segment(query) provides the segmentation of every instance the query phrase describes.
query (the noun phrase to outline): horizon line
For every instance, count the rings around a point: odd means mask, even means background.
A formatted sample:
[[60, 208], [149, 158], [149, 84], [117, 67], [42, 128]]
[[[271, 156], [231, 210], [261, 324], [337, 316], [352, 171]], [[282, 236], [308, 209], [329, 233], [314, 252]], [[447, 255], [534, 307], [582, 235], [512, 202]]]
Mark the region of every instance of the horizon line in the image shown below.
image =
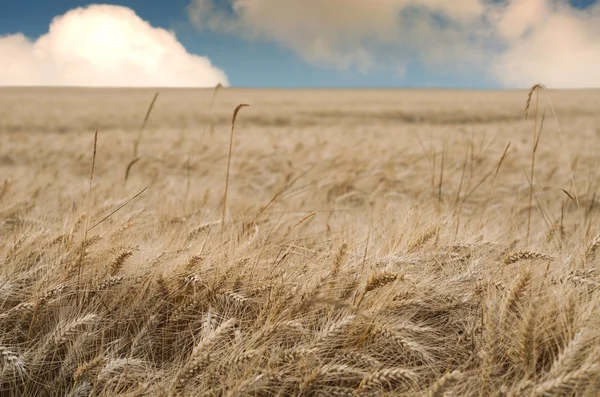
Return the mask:
[[[393, 86], [389, 87], [381, 86], [308, 86], [292, 87], [278, 86], [274, 87], [264, 86], [221, 86], [220, 89], [270, 90], [287, 90], [291, 91], [296, 90], [418, 90], [431, 91], [436, 90], [459, 91], [494, 91], [498, 92], [507, 91], [518, 91], [531, 89], [530, 87], [516, 88], [452, 87], [438, 86]], [[213, 90], [218, 86], [207, 86], [203, 87], [197, 86], [182, 87], [168, 86], [104, 86], [70, 85], [0, 85], [0, 90], [5, 89], [78, 89], [117, 90], [121, 89], [130, 90]], [[547, 87], [548, 90], [559, 90], [563, 91], [576, 90], [598, 90], [600, 87], [564, 88], [557, 88]]]

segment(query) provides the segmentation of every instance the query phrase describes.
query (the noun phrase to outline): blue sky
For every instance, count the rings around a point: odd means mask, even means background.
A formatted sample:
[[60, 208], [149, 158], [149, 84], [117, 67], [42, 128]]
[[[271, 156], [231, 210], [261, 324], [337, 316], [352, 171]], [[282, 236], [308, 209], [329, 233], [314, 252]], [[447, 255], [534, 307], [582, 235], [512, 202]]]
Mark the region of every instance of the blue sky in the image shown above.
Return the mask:
[[[419, 54], [402, 57], [403, 73], [396, 73], [391, 61], [374, 53], [368, 55], [379, 63], [375, 67], [363, 72], [360, 67], [338, 67], [328, 62], [314, 61], [307, 57], [302, 43], [298, 44], [293, 36], [279, 37], [276, 33], [263, 31], [259, 22], [251, 21], [257, 32], [256, 37], [248, 39], [226, 29], [199, 27], [191, 22], [187, 10], [190, 0], [154, 1], [142, 0], [114, 1], [107, 4], [121, 5], [132, 9], [138, 16], [152, 25], [174, 31], [178, 40], [191, 53], [208, 57], [214, 65], [225, 72], [231, 86], [258, 87], [447, 87], [472, 88], [501, 88], [506, 83], [488, 73], [483, 59], [482, 65], [469, 69], [468, 65], [461, 65], [454, 60], [448, 60], [448, 68], [438, 66], [446, 62], [444, 58], [437, 60], [437, 66], [433, 66]], [[47, 32], [53, 17], [62, 15], [72, 9], [90, 4], [91, 2], [70, 0], [23, 0], [3, 7], [0, 13], [0, 36], [21, 33], [33, 41]], [[576, 10], [585, 10], [593, 8], [597, 0], [572, 0], [570, 5]], [[231, 11], [227, 0], [218, 0], [213, 7]], [[405, 43], [392, 48], [392, 52], [408, 51]], [[383, 54], [386, 44], [377, 49]], [[444, 49], [451, 55], [452, 49]]]

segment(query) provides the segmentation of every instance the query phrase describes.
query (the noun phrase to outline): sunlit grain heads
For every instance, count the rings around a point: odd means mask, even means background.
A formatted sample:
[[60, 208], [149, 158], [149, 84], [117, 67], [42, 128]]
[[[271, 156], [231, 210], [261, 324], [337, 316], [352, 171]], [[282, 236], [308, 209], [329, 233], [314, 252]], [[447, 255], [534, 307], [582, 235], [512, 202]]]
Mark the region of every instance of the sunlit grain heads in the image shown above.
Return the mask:
[[528, 396], [532, 395], [535, 384], [534, 382], [528, 379], [524, 379], [519, 382], [510, 389], [505, 385], [502, 386], [499, 391], [500, 391], [502, 397], [506, 396], [511, 397]]
[[194, 349], [194, 353], [202, 350], [207, 349], [211, 346], [213, 346], [219, 342], [222, 342], [222, 338], [224, 338], [231, 334], [233, 330], [237, 329], [239, 326], [238, 320], [234, 318], [231, 318], [226, 321], [222, 322], [217, 328], [206, 333], [205, 336]]
[[97, 356], [97, 357], [87, 362], [80, 365], [76, 370], [73, 378], [75, 382], [79, 382], [81, 380], [86, 377], [90, 377], [93, 379], [97, 376], [103, 366], [107, 363], [107, 359], [103, 356]]
[[201, 224], [190, 232], [189, 233], [186, 240], [188, 242], [193, 240], [199, 235], [204, 232], [211, 230], [214, 226], [219, 226], [217, 225], [221, 224], [221, 220], [216, 220], [218, 221], [211, 221], [205, 222]]
[[582, 286], [589, 290], [587, 291], [592, 291], [600, 288], [600, 282], [596, 281], [595, 271], [593, 268], [588, 270], [582, 269], [578, 269], [570, 270], [567, 275], [566, 279], [561, 277], [561, 282], [568, 281], [577, 286]]
[[67, 289], [67, 286], [63, 284], [57, 286], [46, 291], [38, 300], [37, 304], [40, 305], [57, 298]]
[[362, 294], [357, 302], [357, 306], [361, 305], [360, 304], [368, 293], [374, 291], [394, 282], [402, 277], [397, 274], [393, 273], [381, 273], [372, 276], [368, 279]]
[[248, 393], [255, 389], [261, 383], [266, 380], [265, 374], [258, 374], [260, 375], [253, 376], [242, 381], [231, 390], [226, 396], [231, 397], [242, 395], [245, 393]]
[[124, 276], [113, 276], [104, 280], [97, 285], [95, 289], [97, 291], [103, 291], [111, 289], [121, 284], [122, 284], [123, 280], [124, 280]]
[[537, 309], [538, 306], [536, 302], [532, 302], [529, 307], [522, 322], [520, 336], [518, 345], [520, 356], [521, 371], [523, 375], [523, 378], [527, 379], [533, 377], [535, 371], [536, 355], [536, 347], [535, 342], [536, 333], [535, 333]]
[[171, 295], [171, 291], [164, 277], [160, 276], [156, 281], [156, 286], [157, 292], [164, 301], [168, 301], [170, 299]]
[[153, 314], [142, 327], [135, 337], [133, 339], [131, 343], [130, 352], [130, 356], [135, 356], [139, 351], [143, 351], [151, 339], [151, 332], [157, 327], [159, 322], [163, 320], [164, 315]]
[[407, 252], [413, 252], [424, 246], [425, 244], [433, 238], [438, 236], [440, 228], [438, 225], [436, 225], [429, 228], [424, 232], [416, 237], [407, 247]]
[[297, 347], [293, 348], [284, 350], [277, 353], [272, 361], [274, 363], [279, 365], [286, 364], [294, 364], [300, 361], [309, 357], [313, 358], [317, 356], [318, 352], [318, 348], [309, 348]]
[[94, 388], [92, 383], [87, 381], [81, 381], [76, 384], [69, 395], [71, 397], [89, 397], [92, 392]]
[[546, 376], [549, 379], [561, 377], [571, 372], [576, 369], [578, 364], [585, 361], [589, 354], [593, 352], [592, 348], [597, 341], [598, 337], [594, 331], [588, 328], [584, 328], [576, 334], [567, 344], [556, 358]]
[[508, 264], [512, 264], [518, 262], [522, 260], [544, 260], [549, 261], [553, 259], [551, 256], [539, 252], [526, 250], [522, 250], [520, 251], [514, 252], [506, 256], [504, 263], [508, 265]]
[[239, 293], [231, 291], [225, 291], [220, 293], [216, 294], [217, 299], [218, 299], [226, 306], [232, 306], [236, 307], [243, 308], [247, 307], [252, 304], [252, 300]]
[[55, 337], [55, 343], [63, 343], [73, 339], [82, 332], [95, 326], [100, 322], [101, 318], [99, 315], [94, 314], [90, 313], [70, 322], [66, 323], [63, 327], [61, 327]]
[[315, 343], [320, 344], [326, 344], [331, 342], [338, 343], [344, 339], [344, 337], [348, 332], [351, 327], [357, 316], [355, 315], [349, 315], [336, 322], [331, 324], [318, 334]]
[[209, 353], [203, 353], [195, 357], [185, 365], [176, 377], [173, 385], [173, 389], [176, 395], [180, 395], [189, 383], [201, 373], [214, 361], [215, 357]]
[[27, 375], [26, 366], [18, 354], [12, 350], [4, 346], [0, 346], [0, 358], [1, 358], [3, 367], [1, 373], [4, 381], [9, 375], [15, 381], [24, 380]]
[[138, 359], [120, 358], [108, 360], [98, 373], [97, 379], [97, 383], [101, 385], [101, 389], [107, 390], [114, 394], [125, 391], [129, 388], [138, 389], [153, 375], [151, 366], [147, 362]]
[[133, 255], [133, 251], [130, 249], [125, 249], [120, 252], [117, 255], [111, 262], [109, 266], [109, 273], [111, 276], [115, 276], [122, 268], [126, 259]]
[[508, 295], [505, 299], [504, 304], [501, 310], [501, 320], [504, 324], [512, 312], [516, 309], [524, 295], [530, 283], [531, 279], [531, 274], [527, 271], [521, 273], [511, 289]]
[[363, 378], [354, 394], [356, 396], [360, 396], [367, 392], [375, 390], [393, 390], [401, 385], [414, 384], [418, 378], [415, 372], [400, 368], [388, 368], [369, 373]]
[[315, 392], [315, 397], [352, 397], [355, 391], [353, 388], [338, 386], [324, 386]]
[[459, 371], [454, 371], [446, 374], [437, 380], [430, 388], [427, 395], [429, 397], [443, 397], [448, 388], [455, 382], [463, 377], [463, 374]]
[[594, 360], [589, 360], [576, 370], [568, 373], [556, 378], [550, 379], [536, 386], [535, 387], [532, 395], [538, 397], [561, 395], [575, 395], [579, 392], [586, 389], [592, 379], [600, 374], [600, 366], [599, 362], [600, 356], [597, 355]]
[[189, 321], [189, 317], [199, 310], [205, 308], [206, 302], [204, 296], [193, 295], [182, 302], [177, 306], [170, 313], [168, 320], [169, 324], [175, 324], [181, 322]]
[[348, 245], [347, 243], [343, 243], [336, 254], [333, 265], [331, 274], [331, 278], [334, 279], [338, 276], [340, 270], [346, 258], [347, 253]]
[[497, 300], [491, 300], [486, 308], [484, 316], [485, 342], [482, 352], [483, 358], [482, 362], [483, 382], [484, 391], [491, 387], [493, 383], [497, 381], [496, 372], [499, 365], [498, 359], [500, 348], [500, 321], [499, 306]]
[[586, 248], [586, 254], [585, 252], [586, 259], [589, 259], [595, 255], [597, 251], [598, 247], [600, 247], [600, 234], [590, 241], [590, 242]]
[[5, 312], [0, 314], [0, 320], [11, 318], [14, 319], [21, 319], [30, 315], [34, 312], [35, 308], [35, 304], [28, 302], [22, 302]]
[[232, 366], [239, 366], [247, 363], [259, 357], [261, 352], [257, 349], [252, 349], [237, 354], [232, 358], [228, 360], [221, 363], [221, 367], [225, 368], [229, 368]]
[[382, 287], [397, 280], [399, 276], [398, 274], [388, 273], [381, 273], [383, 274], [378, 274], [371, 277], [367, 282], [365, 288], [365, 292], [373, 291]]
[[260, 343], [265, 342], [270, 339], [285, 339], [291, 336], [298, 334], [303, 334], [307, 332], [306, 328], [300, 322], [293, 320], [288, 320], [290, 321], [285, 321], [268, 323], [261, 327], [260, 328], [255, 337]]
[[191, 272], [202, 262], [204, 258], [202, 255], [198, 254], [190, 257], [187, 261], [183, 267], [183, 271], [186, 272]]
[[305, 392], [319, 383], [330, 382], [343, 378], [350, 379], [359, 379], [363, 376], [363, 372], [361, 371], [346, 365], [327, 364], [325, 365], [319, 366], [305, 376], [300, 386], [301, 391]]
[[359, 368], [372, 369], [379, 369], [383, 368], [383, 364], [378, 360], [366, 354], [362, 353], [358, 351], [349, 351], [342, 354], [341, 357], [344, 361], [354, 366]]
[[528, 116], [530, 107], [533, 94], [539, 89], [543, 88], [543, 84], [537, 83], [532, 86], [528, 92], [524, 113], [525, 113], [525, 117], [527, 120]]
[[431, 362], [432, 358], [426, 348], [409, 336], [403, 334], [394, 328], [384, 325], [375, 325], [372, 330], [370, 335], [381, 338], [395, 346], [408, 357], [412, 356], [424, 362]]

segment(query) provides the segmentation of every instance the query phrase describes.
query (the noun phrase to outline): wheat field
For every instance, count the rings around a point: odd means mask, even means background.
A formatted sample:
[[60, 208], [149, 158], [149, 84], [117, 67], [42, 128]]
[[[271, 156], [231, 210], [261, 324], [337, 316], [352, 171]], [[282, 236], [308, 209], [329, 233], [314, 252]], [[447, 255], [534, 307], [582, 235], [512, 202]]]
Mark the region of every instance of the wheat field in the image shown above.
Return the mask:
[[[527, 120], [525, 114], [528, 91], [340, 90], [161, 89], [143, 130], [142, 124], [156, 90], [4, 88], [0, 90], [0, 396], [600, 396], [600, 278], [596, 248], [600, 246], [600, 212], [596, 197], [600, 180], [600, 91], [547, 91], [542, 87], [531, 93]], [[232, 114], [239, 103], [251, 105], [239, 109], [232, 141]]]

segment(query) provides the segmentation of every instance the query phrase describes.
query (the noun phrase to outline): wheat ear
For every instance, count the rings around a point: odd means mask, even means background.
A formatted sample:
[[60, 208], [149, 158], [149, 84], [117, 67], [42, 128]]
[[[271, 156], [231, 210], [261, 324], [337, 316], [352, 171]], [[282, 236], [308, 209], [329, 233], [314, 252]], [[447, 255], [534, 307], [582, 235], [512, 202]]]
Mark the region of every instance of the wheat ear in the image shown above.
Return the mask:
[[449, 373], [448, 373], [443, 376], [434, 383], [430, 388], [428, 393], [428, 397], [442, 397], [447, 389], [450, 385], [450, 384], [454, 382], [462, 377], [462, 373], [459, 371], [454, 371]]

